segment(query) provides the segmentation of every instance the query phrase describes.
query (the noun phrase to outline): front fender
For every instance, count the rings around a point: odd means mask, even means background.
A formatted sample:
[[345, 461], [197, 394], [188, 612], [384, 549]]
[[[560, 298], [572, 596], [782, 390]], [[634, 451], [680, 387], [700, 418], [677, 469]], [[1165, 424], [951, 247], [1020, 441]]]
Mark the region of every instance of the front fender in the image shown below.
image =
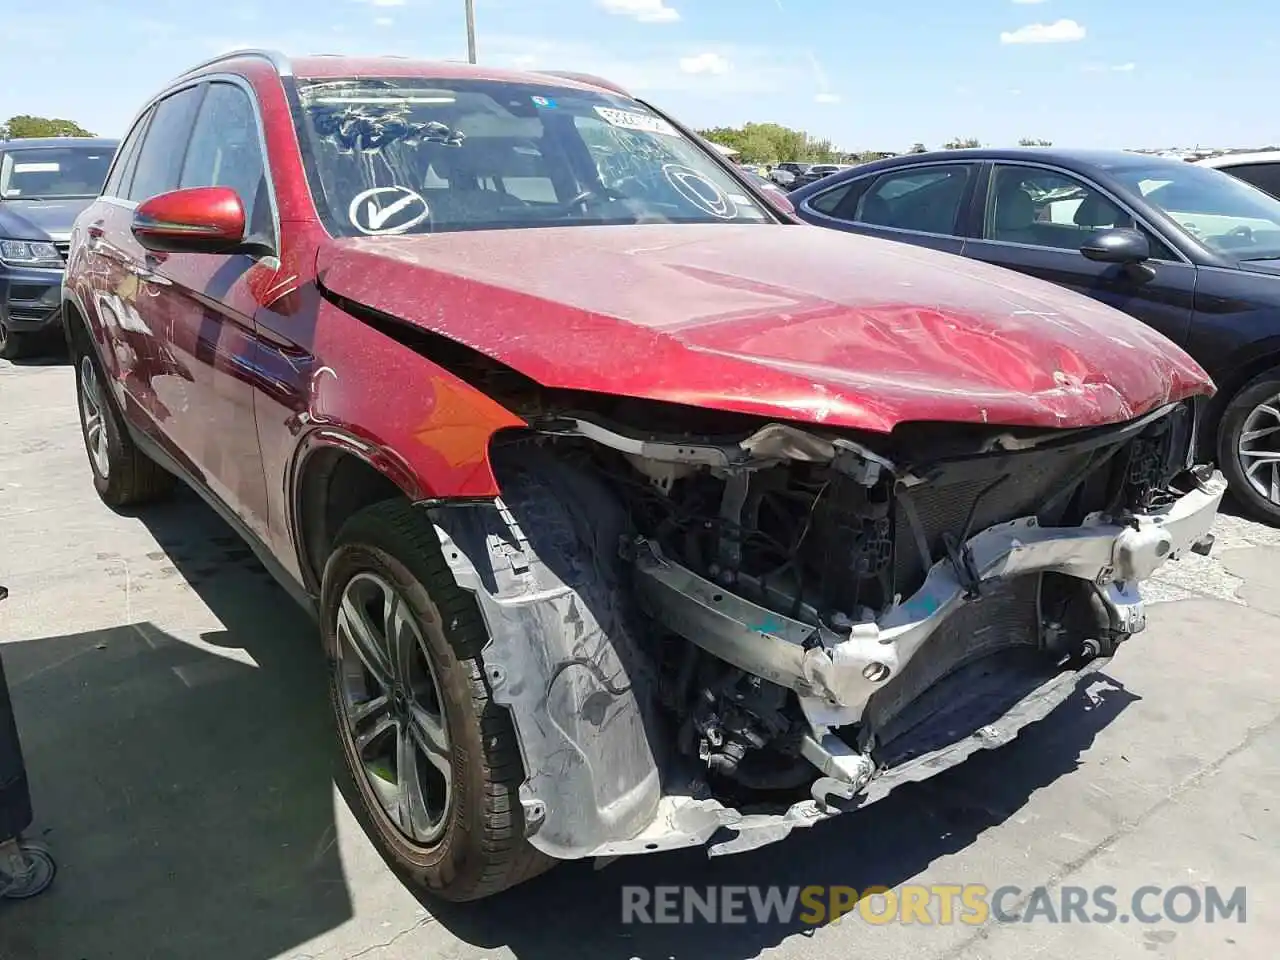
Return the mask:
[[305, 406], [295, 432], [307, 436], [298, 446], [299, 459], [318, 442], [343, 446], [386, 474], [414, 501], [496, 497], [499, 491], [489, 459], [490, 440], [498, 430], [527, 426], [525, 421], [427, 356], [329, 302], [320, 301], [313, 364], [307, 375]]

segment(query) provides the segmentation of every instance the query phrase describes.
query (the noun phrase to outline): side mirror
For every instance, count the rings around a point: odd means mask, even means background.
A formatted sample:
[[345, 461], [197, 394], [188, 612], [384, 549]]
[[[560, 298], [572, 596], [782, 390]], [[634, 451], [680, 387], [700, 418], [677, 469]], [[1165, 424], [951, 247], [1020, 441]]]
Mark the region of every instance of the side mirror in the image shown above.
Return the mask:
[[1081, 253], [1088, 259], [1095, 262], [1128, 265], [1138, 265], [1151, 258], [1150, 244], [1146, 236], [1138, 230], [1126, 228], [1108, 228], [1099, 231], [1091, 236], [1081, 247]]
[[237, 192], [227, 187], [198, 187], [172, 191], [152, 197], [137, 206], [131, 226], [132, 233], [143, 247], [151, 251], [223, 254], [237, 252], [244, 247], [246, 228], [246, 213]]

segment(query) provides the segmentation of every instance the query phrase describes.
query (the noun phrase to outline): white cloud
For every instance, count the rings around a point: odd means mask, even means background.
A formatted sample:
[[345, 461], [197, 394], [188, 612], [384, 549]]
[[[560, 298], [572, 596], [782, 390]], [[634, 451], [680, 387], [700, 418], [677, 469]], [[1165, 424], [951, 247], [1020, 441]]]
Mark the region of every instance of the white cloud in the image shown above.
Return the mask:
[[1111, 69], [1116, 72], [1133, 72], [1136, 68], [1136, 64], [1132, 62], [1129, 62], [1117, 65], [1114, 65]]
[[1012, 0], [1013, 3], [1021, 5], [1030, 5], [1039, 4], [1045, 2], [1045, 0]]
[[516, 55], [512, 59], [512, 65], [520, 69], [531, 69], [537, 62], [537, 57], [530, 54]]
[[821, 104], [837, 104], [841, 102], [841, 98], [838, 94], [827, 92], [822, 92], [815, 95], [814, 102]]
[[707, 52], [696, 55], [680, 58], [680, 68], [684, 73], [697, 75], [704, 74], [721, 75], [727, 73], [732, 69], [732, 65], [725, 57], [713, 52]]
[[1001, 44], [1053, 43], [1082, 41], [1086, 35], [1085, 27], [1072, 19], [1060, 19], [1050, 24], [1035, 23], [1012, 31], [1001, 32], [1000, 38]]
[[1125, 73], [1134, 72], [1137, 68], [1136, 63], [1132, 62], [1120, 63], [1122, 64], [1110, 65], [1099, 63], [1093, 63], [1085, 64], [1081, 69], [1087, 73], [1094, 73], [1117, 72]]
[[681, 17], [677, 10], [666, 5], [664, 0], [598, 0], [599, 5], [609, 13], [631, 17], [641, 23], [658, 23], [678, 21]]
[[391, 17], [379, 16], [374, 19], [374, 24], [380, 27], [388, 27], [393, 25], [394, 21]]
[[375, 7], [399, 7], [406, 5], [406, 0], [358, 0], [356, 1]]

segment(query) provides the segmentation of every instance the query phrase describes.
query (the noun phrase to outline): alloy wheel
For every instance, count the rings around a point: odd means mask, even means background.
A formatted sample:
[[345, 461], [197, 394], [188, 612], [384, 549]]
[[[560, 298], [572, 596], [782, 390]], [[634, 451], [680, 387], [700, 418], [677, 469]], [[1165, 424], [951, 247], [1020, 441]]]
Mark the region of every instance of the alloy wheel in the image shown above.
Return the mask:
[[1280, 505], [1280, 396], [1275, 396], [1255, 407], [1244, 421], [1238, 440], [1237, 453], [1245, 478], [1257, 493], [1273, 503]]
[[344, 737], [384, 815], [399, 832], [416, 844], [429, 844], [439, 839], [447, 824], [452, 796], [451, 748], [441, 688], [420, 629], [407, 603], [391, 584], [376, 574], [365, 572], [352, 577], [344, 589], [335, 624], [337, 668]]
[[109, 478], [110, 456], [106, 420], [105, 405], [95, 367], [88, 356], [83, 356], [79, 366], [81, 413], [86, 444], [95, 469], [103, 479]]

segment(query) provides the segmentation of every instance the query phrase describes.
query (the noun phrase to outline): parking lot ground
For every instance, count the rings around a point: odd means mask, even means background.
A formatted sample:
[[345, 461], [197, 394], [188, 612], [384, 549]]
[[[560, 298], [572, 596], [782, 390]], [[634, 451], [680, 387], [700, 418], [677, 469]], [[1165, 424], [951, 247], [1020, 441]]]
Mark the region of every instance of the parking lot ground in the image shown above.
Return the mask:
[[[27, 757], [37, 815], [32, 835], [50, 843], [61, 865], [55, 887], [35, 900], [0, 904], [0, 957], [4, 960], [242, 960], [352, 958], [739, 960], [743, 958], [1137, 958], [1272, 957], [1280, 927], [1280, 534], [1224, 515], [1213, 558], [1187, 557], [1154, 584], [1150, 627], [1056, 712], [1012, 743], [872, 806], [749, 854], [710, 861], [697, 852], [616, 862], [600, 871], [573, 863], [486, 903], [460, 907], [420, 902], [396, 880], [365, 838], [338, 788], [316, 631], [225, 526], [191, 494], [127, 517], [102, 507], [91, 488], [74, 405], [72, 369], [64, 365], [16, 366], [0, 361], [0, 579], [13, 594], [0, 607], [0, 638]], [[1044, 916], [1021, 923], [869, 923], [856, 913], [837, 924], [625, 925], [620, 921], [623, 886], [679, 884], [888, 886], [971, 883], [1024, 890], [1113, 887], [1122, 911], [1141, 886], [1247, 888], [1246, 921], [1054, 923]]]

